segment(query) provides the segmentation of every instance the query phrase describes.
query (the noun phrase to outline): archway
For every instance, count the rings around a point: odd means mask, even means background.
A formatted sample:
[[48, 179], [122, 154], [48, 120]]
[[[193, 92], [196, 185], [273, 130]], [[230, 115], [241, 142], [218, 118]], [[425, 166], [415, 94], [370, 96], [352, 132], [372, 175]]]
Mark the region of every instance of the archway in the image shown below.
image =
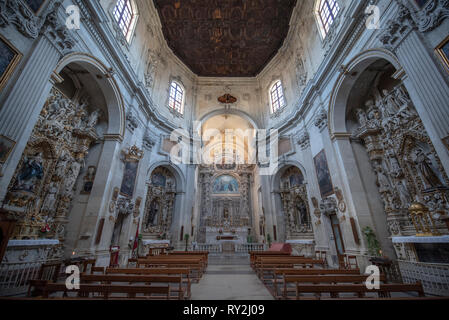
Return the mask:
[[[369, 218], [359, 217], [360, 229], [365, 236], [367, 245], [366, 250], [369, 255], [386, 255], [392, 258], [406, 259], [415, 255], [414, 244], [392, 244], [391, 238], [413, 235], [417, 233], [408, 217], [408, 210], [412, 203], [417, 200], [431, 206], [435, 198], [442, 199], [448, 184], [448, 180], [438, 156], [401, 78], [403, 71], [392, 54], [382, 50], [371, 50], [356, 57], [348, 65], [338, 80], [333, 92], [329, 112], [331, 137], [338, 141], [333, 145], [340, 149], [341, 141], [346, 137], [350, 147], [345, 149], [344, 157], [354, 159], [363, 189], [366, 193], [366, 203], [360, 203], [360, 199], [352, 199], [356, 210], [363, 211], [365, 207], [370, 213]], [[437, 228], [443, 228], [443, 223], [437, 221]], [[374, 237], [378, 239], [379, 245], [375, 245]]]

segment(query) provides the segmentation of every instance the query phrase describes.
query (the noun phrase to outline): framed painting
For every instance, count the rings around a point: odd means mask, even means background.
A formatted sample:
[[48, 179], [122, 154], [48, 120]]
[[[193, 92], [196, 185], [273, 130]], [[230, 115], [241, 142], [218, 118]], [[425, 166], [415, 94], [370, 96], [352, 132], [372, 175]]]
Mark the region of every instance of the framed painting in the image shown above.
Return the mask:
[[239, 193], [239, 185], [237, 181], [234, 177], [227, 175], [222, 175], [215, 180], [213, 186], [213, 193], [218, 194], [228, 194]]
[[137, 174], [139, 162], [135, 161], [130, 161], [125, 163], [125, 168], [122, 182], [120, 192], [123, 196], [130, 197], [130, 198], [133, 196]]
[[12, 140], [2, 135], [0, 135], [0, 163], [2, 163], [2, 164], [6, 162], [13, 149], [15, 145], [15, 142]]
[[160, 187], [165, 188], [166, 184], [166, 177], [160, 173], [154, 173], [151, 178], [151, 181], [152, 185]]
[[23, 55], [5, 38], [0, 34], [0, 90], [2, 90], [6, 84], [17, 65]]
[[323, 149], [322, 151], [315, 156], [314, 161], [316, 172], [317, 177], [321, 195], [324, 198], [329, 196], [333, 194], [334, 190], [330, 173], [325, 152]]
[[449, 71], [449, 35], [436, 49], [436, 51], [438, 55], [442, 61], [448, 71]]
[[36, 15], [38, 15], [43, 7], [46, 1], [47, 0], [23, 0], [27, 5], [33, 12]]

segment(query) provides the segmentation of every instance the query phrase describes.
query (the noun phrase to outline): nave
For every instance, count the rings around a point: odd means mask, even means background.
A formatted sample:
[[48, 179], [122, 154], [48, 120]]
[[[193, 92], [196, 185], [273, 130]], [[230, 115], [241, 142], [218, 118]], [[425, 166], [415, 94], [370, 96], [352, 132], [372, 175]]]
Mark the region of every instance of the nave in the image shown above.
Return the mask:
[[381, 271], [378, 278], [379, 286], [370, 287], [367, 283], [371, 283], [370, 274], [365, 274], [360, 270], [354, 257], [348, 256], [337, 269], [329, 267], [321, 252], [317, 252], [315, 257], [293, 256], [289, 251], [264, 251], [252, 252], [248, 255], [237, 254], [211, 255], [206, 252], [191, 252], [156, 250], [144, 258], [130, 259], [127, 268], [113, 267], [95, 267], [95, 260], [79, 261], [78, 266], [82, 270], [79, 279], [68, 277], [62, 264], [50, 264], [42, 266], [39, 273], [30, 281], [26, 297], [19, 296], [12, 299], [26, 300], [30, 299], [45, 300], [269, 300], [413, 300], [444, 299], [425, 294], [421, 282], [412, 283], [399, 278], [378, 261], [372, 261]]

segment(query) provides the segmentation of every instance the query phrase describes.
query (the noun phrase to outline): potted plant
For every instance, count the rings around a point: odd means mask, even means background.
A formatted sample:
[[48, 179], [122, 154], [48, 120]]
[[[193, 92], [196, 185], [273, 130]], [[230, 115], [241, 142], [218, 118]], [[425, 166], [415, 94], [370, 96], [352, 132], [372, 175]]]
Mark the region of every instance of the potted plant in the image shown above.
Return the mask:
[[185, 243], [186, 241], [185, 246], [185, 250], [187, 253], [188, 249], [188, 246], [189, 236], [190, 238], [189, 234], [185, 234], [184, 237]]
[[267, 240], [268, 246], [270, 249], [271, 245], [271, 238], [270, 234], [267, 234]]

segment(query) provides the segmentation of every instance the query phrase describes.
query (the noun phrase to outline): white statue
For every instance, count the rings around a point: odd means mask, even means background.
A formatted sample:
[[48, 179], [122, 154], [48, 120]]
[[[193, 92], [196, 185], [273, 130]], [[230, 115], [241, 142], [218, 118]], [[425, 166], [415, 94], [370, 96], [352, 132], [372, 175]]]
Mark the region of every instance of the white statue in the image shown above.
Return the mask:
[[67, 163], [69, 160], [69, 156], [65, 153], [63, 153], [59, 159], [55, 171], [55, 176], [62, 178], [65, 176], [65, 172], [67, 164]]
[[46, 197], [43, 203], [42, 210], [48, 212], [52, 212], [54, 211], [57, 199], [58, 188], [57, 183], [53, 182], [52, 182], [49, 187], [47, 196]]
[[411, 197], [410, 198], [410, 193], [409, 193], [407, 188], [401, 180], [398, 180], [396, 184], [396, 186], [399, 196], [402, 206], [402, 207], [406, 208], [409, 206]]
[[70, 195], [72, 192], [79, 174], [82, 165], [80, 161], [74, 160], [71, 164], [68, 171], [67, 172], [64, 189], [65, 195]]
[[363, 127], [366, 125], [367, 120], [367, 116], [366, 113], [360, 108], [356, 110], [356, 112], [360, 126]]
[[89, 128], [93, 128], [96, 126], [101, 115], [101, 110], [97, 109], [95, 111], [91, 113], [88, 119], [87, 123], [87, 127]]
[[381, 189], [385, 189], [388, 190], [392, 187], [391, 186], [390, 182], [385, 174], [384, 175], [383, 168], [382, 169], [381, 165], [378, 165], [375, 170], [377, 174], [378, 179], [378, 183]]
[[393, 116], [397, 114], [400, 109], [400, 107], [397, 103], [394, 96], [384, 89], [382, 92], [383, 92], [384, 96], [384, 104], [383, 102], [384, 109], [388, 115], [389, 116]]

